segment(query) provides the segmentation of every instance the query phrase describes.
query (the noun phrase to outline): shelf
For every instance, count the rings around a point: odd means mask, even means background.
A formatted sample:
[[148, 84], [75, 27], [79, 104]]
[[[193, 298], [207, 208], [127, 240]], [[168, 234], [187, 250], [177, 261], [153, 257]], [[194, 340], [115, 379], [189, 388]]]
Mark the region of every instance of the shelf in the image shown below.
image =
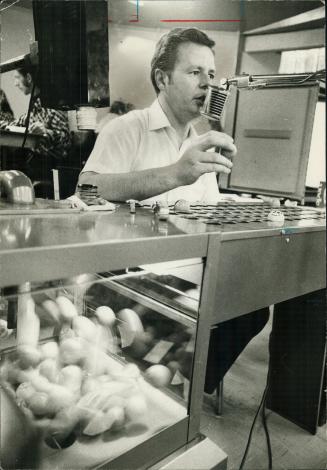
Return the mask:
[[323, 47], [325, 42], [325, 33], [323, 28], [318, 29], [286, 32], [267, 34], [263, 34], [252, 36], [245, 36], [244, 52], [249, 53], [261, 52], [278, 51], [293, 50]]
[[324, 23], [325, 19], [325, 9], [323, 6], [312, 10], [308, 11], [285, 19], [244, 32], [244, 35], [251, 35], [282, 32], [288, 32], [301, 29], [301, 30], [310, 28], [311, 29], [322, 27]]
[[[136, 301], [144, 306], [164, 315], [166, 317], [172, 319], [176, 319], [176, 309], [179, 313], [179, 322], [187, 326], [193, 326], [198, 314], [199, 300], [191, 296], [186, 292], [170, 287], [154, 280], [154, 274], [142, 272], [131, 276], [130, 275], [120, 276], [103, 283], [116, 292]], [[185, 296], [185, 303], [183, 301]]]

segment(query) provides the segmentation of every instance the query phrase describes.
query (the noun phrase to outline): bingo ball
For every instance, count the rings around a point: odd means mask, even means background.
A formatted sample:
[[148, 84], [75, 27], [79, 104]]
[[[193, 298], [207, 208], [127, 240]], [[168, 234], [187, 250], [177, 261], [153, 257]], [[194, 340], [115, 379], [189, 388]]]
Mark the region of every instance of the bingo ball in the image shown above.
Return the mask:
[[186, 200], [181, 199], [181, 200], [176, 201], [176, 202], [174, 206], [174, 210], [177, 212], [189, 212], [190, 210], [190, 202]]
[[269, 212], [267, 217], [268, 221], [278, 223], [284, 223], [284, 215], [282, 211], [274, 209]]
[[151, 384], [158, 388], [167, 386], [170, 383], [172, 374], [169, 368], [165, 366], [160, 364], [155, 364], [157, 365], [150, 366], [145, 372], [145, 376], [149, 381]]

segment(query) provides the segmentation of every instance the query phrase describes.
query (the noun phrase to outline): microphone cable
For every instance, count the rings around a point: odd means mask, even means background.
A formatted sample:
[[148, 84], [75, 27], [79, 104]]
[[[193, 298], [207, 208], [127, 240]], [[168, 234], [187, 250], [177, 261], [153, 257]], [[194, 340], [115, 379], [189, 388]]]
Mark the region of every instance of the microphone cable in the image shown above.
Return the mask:
[[35, 84], [35, 82], [33, 82], [33, 85], [30, 98], [28, 110], [26, 119], [25, 124], [25, 130], [24, 137], [22, 145], [22, 150], [25, 146], [26, 142], [27, 139], [29, 126], [30, 118], [31, 113], [34, 100]]

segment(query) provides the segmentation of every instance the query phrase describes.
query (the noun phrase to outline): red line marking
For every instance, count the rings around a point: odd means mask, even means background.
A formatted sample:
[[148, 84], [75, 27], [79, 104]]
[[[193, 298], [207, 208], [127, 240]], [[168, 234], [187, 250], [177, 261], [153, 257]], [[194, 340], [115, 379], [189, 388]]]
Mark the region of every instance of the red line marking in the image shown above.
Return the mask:
[[238, 19], [182, 19], [166, 19], [164, 20], [159, 20], [162, 22], [239, 22], [242, 20]]
[[133, 20], [129, 20], [129, 22], [136, 23], [140, 21], [137, 19]]

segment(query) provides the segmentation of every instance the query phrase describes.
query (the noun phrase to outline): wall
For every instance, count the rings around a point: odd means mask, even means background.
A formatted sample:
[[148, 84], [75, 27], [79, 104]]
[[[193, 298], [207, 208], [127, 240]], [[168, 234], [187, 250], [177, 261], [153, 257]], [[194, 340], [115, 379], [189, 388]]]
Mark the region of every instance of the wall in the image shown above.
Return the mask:
[[[33, 21], [32, 10], [13, 6], [0, 13], [1, 29], [0, 58], [0, 63], [29, 52], [29, 44], [34, 41], [34, 25]], [[13, 86], [13, 72], [7, 72], [0, 75], [0, 86], [5, 92], [12, 108], [16, 117], [27, 111], [29, 97], [23, 96], [22, 92]]]
[[[29, 44], [35, 40], [33, 14], [31, 1], [27, 0], [24, 7], [18, 4], [5, 9], [0, 13], [0, 63], [29, 52]], [[108, 85], [107, 81], [108, 67], [107, 24], [107, 9], [105, 0], [100, 1], [96, 0], [86, 4], [86, 10], [87, 20], [86, 25], [87, 29], [87, 33], [93, 37], [89, 38], [89, 42], [92, 40], [93, 51], [88, 48], [88, 52], [96, 52], [98, 56], [101, 52], [106, 59], [102, 62], [98, 59], [95, 65], [91, 63], [93, 75], [89, 74], [89, 79], [100, 84], [97, 94], [93, 93], [92, 98], [96, 95], [96, 98], [108, 95]], [[24, 96], [13, 84], [13, 76], [14, 72], [7, 72], [0, 75], [0, 86], [5, 92], [16, 117], [27, 111], [29, 99], [29, 96]], [[97, 38], [96, 34], [103, 32], [104, 39], [102, 48], [100, 50], [101, 33]], [[105, 74], [105, 79], [97, 78], [98, 73]]]
[[280, 61], [281, 54], [278, 52], [270, 52], [268, 53], [264, 52], [260, 52], [253, 54], [243, 53], [238, 73], [259, 74], [274, 74], [278, 72]]
[[[155, 28], [130, 25], [121, 25], [109, 24], [109, 77], [111, 101], [119, 99], [130, 102], [137, 108], [142, 108], [149, 105], [154, 99], [155, 95], [150, 78], [150, 64], [154, 51], [156, 42], [168, 30], [163, 28]], [[223, 77], [229, 77], [235, 73], [239, 32], [221, 31], [205, 31], [216, 43], [216, 56], [217, 80]]]

